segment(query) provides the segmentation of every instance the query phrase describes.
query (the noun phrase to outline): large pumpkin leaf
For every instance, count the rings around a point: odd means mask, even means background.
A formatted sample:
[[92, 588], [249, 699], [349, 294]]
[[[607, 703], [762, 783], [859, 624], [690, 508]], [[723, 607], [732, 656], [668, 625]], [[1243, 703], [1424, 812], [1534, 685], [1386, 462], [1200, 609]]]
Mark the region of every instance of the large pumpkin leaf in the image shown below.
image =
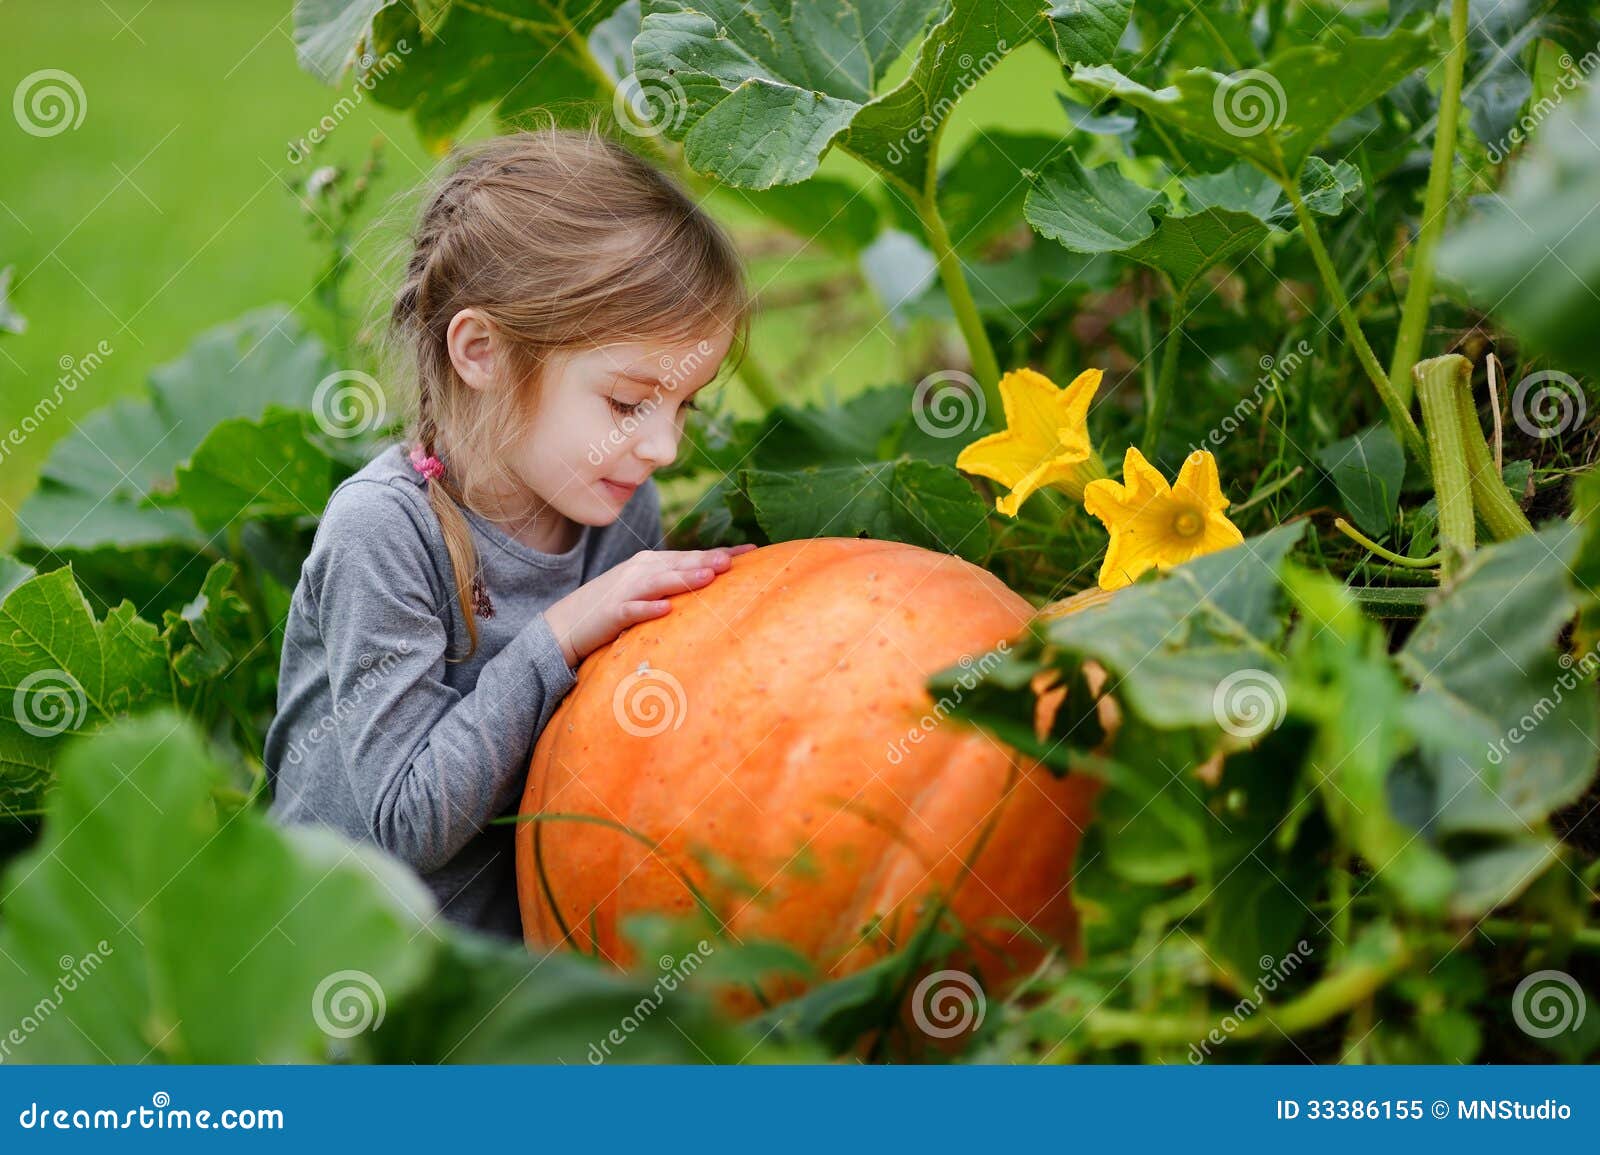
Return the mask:
[[1552, 642], [1579, 605], [1567, 565], [1575, 559], [1582, 531], [1564, 524], [1479, 551], [1466, 566], [1457, 587], [1419, 623], [1398, 656], [1403, 669], [1418, 683], [1420, 700], [1438, 717], [1423, 745], [1437, 787], [1432, 823], [1440, 833], [1528, 833], [1539, 827], [1552, 811], [1577, 799], [1593, 779], [1600, 742], [1600, 708], [1588, 666], [1559, 658]]
[[[680, 87], [682, 115], [671, 119], [666, 131], [684, 142], [688, 164], [729, 184], [756, 189], [806, 180], [835, 142], [912, 191], [925, 187], [934, 142], [957, 99], [1004, 56], [1043, 28], [1042, 12], [1021, 0], [834, 0], [818, 5], [779, 0], [740, 3], [735, 0], [646, 0], [640, 35], [633, 46], [639, 76], [669, 77]], [[927, 26], [907, 77], [892, 89], [882, 90], [883, 77]]]
[[[8, 1056], [24, 1062], [309, 1062], [340, 1052], [357, 1008], [372, 1030], [381, 1031], [384, 1005], [411, 991], [425, 975], [432, 947], [427, 930], [435, 905], [416, 877], [392, 859], [312, 826], [283, 830], [254, 809], [222, 814], [213, 793], [227, 781], [186, 720], [164, 713], [143, 717], [75, 746], [62, 758], [41, 841], [7, 871], [0, 951], [9, 963], [0, 976], [0, 1014], [14, 1024], [27, 1015], [38, 1025]], [[79, 976], [69, 998], [59, 994], [67, 973]]]
[[1286, 555], [1304, 532], [1304, 523], [1291, 523], [1229, 549], [1180, 566], [1156, 581], [1136, 584], [1092, 611], [1060, 618], [1042, 628], [1045, 641], [1073, 658], [1097, 660], [1112, 675], [1111, 692], [1155, 726], [1214, 729], [1228, 719], [1217, 711], [1218, 688], [1231, 677], [1241, 686], [1254, 675], [1277, 718], [1283, 718], [1283, 672], [1270, 647], [1281, 636], [1279, 570]]
[[[1471, 300], [1494, 312], [1525, 341], [1559, 359], [1556, 368], [1570, 372], [1600, 372], [1600, 349], [1590, 337], [1600, 323], [1600, 302], [1592, 288], [1600, 282], [1600, 217], [1593, 212], [1600, 193], [1600, 87], [1573, 96], [1541, 126], [1537, 139], [1516, 163], [1503, 190], [1475, 201], [1481, 211], [1447, 235], [1439, 252], [1440, 275], [1460, 287]], [[1576, 381], [1560, 385], [1567, 393], [1564, 405], [1580, 404]]]
[[1096, 65], [1108, 63], [1114, 54], [1131, 17], [1134, 6], [1133, 0], [1066, 0], [1050, 7], [1047, 12], [1061, 62], [1069, 67], [1077, 64]]
[[1293, 47], [1270, 58], [1263, 69], [1253, 69], [1230, 76], [1205, 69], [1186, 71], [1169, 87], [1153, 91], [1107, 64], [1074, 71], [1073, 82], [1083, 88], [1122, 100], [1170, 126], [1224, 152], [1247, 159], [1284, 185], [1297, 177], [1313, 151], [1340, 122], [1379, 99], [1407, 75], [1428, 62], [1433, 52], [1427, 35], [1402, 28], [1384, 37], [1358, 37], [1336, 26], [1317, 44]]
[[590, 54], [587, 38], [617, 6], [616, 0], [500, 0], [489, 3], [457, 3], [453, 0], [301, 0], [295, 7], [295, 42], [302, 67], [331, 84], [355, 63], [362, 83], [383, 104], [412, 111], [423, 137], [441, 147], [474, 107], [493, 102], [504, 119], [534, 107], [581, 104], [583, 93], [591, 100], [612, 100], [611, 84]]
[[1211, 268], [1258, 246], [1269, 234], [1270, 228], [1256, 215], [1209, 207], [1191, 215], [1165, 211], [1164, 196], [1128, 181], [1111, 164], [1089, 171], [1070, 153], [1048, 167], [1028, 193], [1023, 214], [1040, 233], [1074, 251], [1084, 253], [1118, 253], [1165, 273], [1182, 296]]
[[846, 466], [814, 467], [785, 472], [747, 470], [740, 474], [740, 484], [762, 529], [772, 541], [828, 536], [861, 536], [901, 541], [956, 554], [969, 560], [981, 561], [989, 551], [988, 509], [971, 485], [954, 468], [910, 459]]
[[317, 517], [333, 491], [333, 462], [310, 439], [313, 424], [306, 413], [273, 408], [260, 420], [237, 418], [222, 422], [211, 431], [189, 462], [178, 469], [176, 493], [162, 500], [183, 505], [203, 528], [216, 531], [237, 520]]
[[60, 569], [20, 582], [0, 604], [0, 777], [0, 810], [25, 809], [32, 803], [65, 736], [159, 700], [170, 700], [173, 690], [165, 649], [155, 627], [137, 617], [131, 604], [123, 602], [98, 621], [68, 569]]
[[271, 404], [307, 410], [328, 401], [318, 397], [318, 386], [329, 378], [331, 365], [323, 345], [283, 307], [267, 307], [202, 333], [180, 357], [151, 371], [148, 400], [124, 400], [93, 414], [54, 446], [42, 470], [44, 481], [18, 513], [19, 532], [23, 545], [57, 552], [139, 547], [170, 543], [189, 549], [204, 546], [205, 538], [183, 510], [150, 508], [140, 504], [148, 497], [170, 491], [176, 466], [192, 455], [216, 424], [233, 417], [259, 418]]

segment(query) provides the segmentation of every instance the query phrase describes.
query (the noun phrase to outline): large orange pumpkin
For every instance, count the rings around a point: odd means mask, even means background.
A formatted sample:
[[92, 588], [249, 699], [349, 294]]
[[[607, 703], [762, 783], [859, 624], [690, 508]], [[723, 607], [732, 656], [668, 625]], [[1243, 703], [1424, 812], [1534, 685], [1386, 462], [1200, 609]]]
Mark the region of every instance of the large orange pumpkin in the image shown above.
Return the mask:
[[1076, 922], [1068, 887], [1080, 833], [1089, 820], [1093, 783], [1076, 776], [1058, 779], [988, 736], [947, 718], [923, 688], [929, 673], [958, 664], [980, 671], [992, 650], [1024, 629], [1032, 608], [991, 574], [958, 558], [898, 543], [857, 539], [817, 539], [776, 544], [739, 557], [707, 589], [675, 598], [668, 616], [632, 628], [591, 656], [537, 745], [523, 802], [516, 844], [521, 913], [529, 946], [548, 949], [564, 941], [623, 965], [632, 960], [618, 924], [637, 912], [689, 913], [698, 905], [684, 880], [692, 880], [737, 941], [780, 938], [837, 978], [905, 942], [928, 898], [941, 894], [966, 931], [986, 982], [1037, 962], [1043, 941], [1075, 946]]

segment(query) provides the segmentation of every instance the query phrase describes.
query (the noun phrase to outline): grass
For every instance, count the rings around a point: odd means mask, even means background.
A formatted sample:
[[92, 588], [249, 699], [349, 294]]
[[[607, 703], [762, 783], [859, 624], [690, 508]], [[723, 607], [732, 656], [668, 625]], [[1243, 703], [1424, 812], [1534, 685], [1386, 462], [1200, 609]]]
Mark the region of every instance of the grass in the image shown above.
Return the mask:
[[[13, 538], [16, 514], [52, 444], [92, 410], [119, 396], [141, 392], [149, 369], [181, 354], [195, 333], [270, 301], [288, 302], [320, 331], [329, 327], [308, 294], [322, 257], [282, 179], [304, 177], [315, 163], [359, 164], [374, 137], [385, 140], [386, 168], [372, 203], [389, 206], [424, 177], [431, 162], [403, 115], [366, 100], [339, 124], [316, 161], [291, 163], [288, 147], [332, 110], [340, 95], [299, 70], [293, 59], [289, 0], [112, 0], [74, 5], [70, 20], [49, 0], [8, 0], [0, 52], [0, 97], [41, 69], [61, 69], [76, 78], [85, 96], [80, 126], [49, 137], [30, 135], [10, 114], [0, 118], [0, 267], [15, 266], [12, 304], [29, 322], [25, 334], [0, 338], [0, 546]], [[905, 374], [904, 349], [929, 334], [896, 331], [867, 292], [858, 288], [829, 302], [774, 309], [757, 324], [754, 349], [788, 394], [806, 397], [830, 388], [842, 395]], [[1061, 72], [1040, 45], [1030, 45], [1001, 64], [963, 102], [947, 136], [946, 156], [984, 125], [1063, 132], [1067, 122], [1048, 94]], [[850, 265], [807, 248], [752, 257], [752, 281], [759, 292], [838, 279]], [[393, 226], [363, 237], [354, 290], [370, 300], [385, 290], [379, 255], [395, 238]], [[823, 170], [862, 181], [861, 167], [835, 151]], [[111, 352], [87, 375], [69, 370], [103, 343]], [[734, 217], [742, 239], [755, 240], [756, 222]], [[59, 407], [44, 413], [39, 401], [60, 396]]]

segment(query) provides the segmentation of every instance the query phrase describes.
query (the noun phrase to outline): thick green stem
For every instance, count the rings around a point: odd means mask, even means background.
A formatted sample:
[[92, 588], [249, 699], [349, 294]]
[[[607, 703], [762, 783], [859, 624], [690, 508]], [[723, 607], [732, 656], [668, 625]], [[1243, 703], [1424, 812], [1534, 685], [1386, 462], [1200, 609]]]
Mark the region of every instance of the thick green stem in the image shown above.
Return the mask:
[[1205, 1041], [1213, 1031], [1225, 1037], [1243, 1040], [1275, 1036], [1277, 1032], [1290, 1036], [1318, 1027], [1349, 1012], [1377, 993], [1409, 964], [1410, 954], [1400, 943], [1382, 959], [1348, 965], [1322, 979], [1300, 997], [1278, 1007], [1264, 1006], [1254, 1015], [1237, 1022], [1231, 1031], [1224, 1029], [1223, 1022], [1197, 1017], [1157, 1016], [1102, 1009], [1091, 1012], [1084, 1023], [1087, 1033], [1097, 1044], [1142, 1043], [1161, 1046], [1178, 1046]]
[[1355, 351], [1359, 361], [1374, 385], [1404, 445], [1425, 468], [1429, 457], [1421, 433], [1410, 414], [1408, 405], [1395, 391], [1363, 332], [1341, 283], [1331, 258], [1321, 239], [1315, 220], [1294, 182], [1290, 181], [1283, 186], [1293, 206], [1325, 288], [1334, 304], [1347, 337]]
[[1469, 477], [1460, 408], [1462, 393], [1458, 383], [1471, 374], [1471, 363], [1464, 357], [1454, 354], [1417, 363], [1414, 370], [1417, 396], [1422, 409], [1438, 507], [1439, 540], [1445, 577], [1451, 576], [1463, 556], [1471, 553], [1475, 546], [1475, 524], [1471, 482]]
[[937, 205], [936, 187], [931, 180], [929, 186], [917, 198], [918, 213], [936, 260], [941, 281], [969, 350], [975, 376], [983, 389], [990, 411], [998, 415], [1003, 410], [998, 388], [1000, 373], [998, 362], [974, 300], [963, 269]]
[[1470, 365], [1457, 381], [1457, 407], [1462, 428], [1462, 438], [1473, 499], [1478, 515], [1496, 541], [1504, 541], [1533, 532], [1531, 522], [1504, 484], [1477, 417], [1476, 405], [1471, 390]]
[[1172, 309], [1158, 375], [1141, 442], [1141, 451], [1147, 459], [1154, 461], [1162, 428], [1177, 374], [1182, 337], [1182, 330], [1187, 298], [1185, 293], [1175, 292], [1172, 299]]
[[1450, 23], [1451, 46], [1446, 62], [1429, 179], [1419, 233], [1414, 246], [1410, 279], [1389, 376], [1394, 391], [1406, 402], [1411, 398], [1411, 371], [1421, 353], [1429, 315], [1434, 278], [1434, 259], [1448, 213], [1455, 156], [1466, 53], [1469, 0], [1452, 0]]

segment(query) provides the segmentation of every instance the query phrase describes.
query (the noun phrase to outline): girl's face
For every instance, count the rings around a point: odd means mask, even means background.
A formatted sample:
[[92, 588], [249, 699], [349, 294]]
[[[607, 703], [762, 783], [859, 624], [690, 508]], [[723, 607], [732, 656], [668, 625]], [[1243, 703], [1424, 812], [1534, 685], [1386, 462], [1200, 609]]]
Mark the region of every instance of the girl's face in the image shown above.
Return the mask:
[[512, 453], [510, 465], [520, 480], [551, 508], [578, 524], [601, 526], [613, 522], [639, 486], [657, 469], [675, 460], [687, 412], [693, 407], [693, 395], [714, 378], [729, 349], [733, 333], [724, 329], [712, 335], [675, 344], [621, 343], [556, 355], [549, 362], [529, 429]]

